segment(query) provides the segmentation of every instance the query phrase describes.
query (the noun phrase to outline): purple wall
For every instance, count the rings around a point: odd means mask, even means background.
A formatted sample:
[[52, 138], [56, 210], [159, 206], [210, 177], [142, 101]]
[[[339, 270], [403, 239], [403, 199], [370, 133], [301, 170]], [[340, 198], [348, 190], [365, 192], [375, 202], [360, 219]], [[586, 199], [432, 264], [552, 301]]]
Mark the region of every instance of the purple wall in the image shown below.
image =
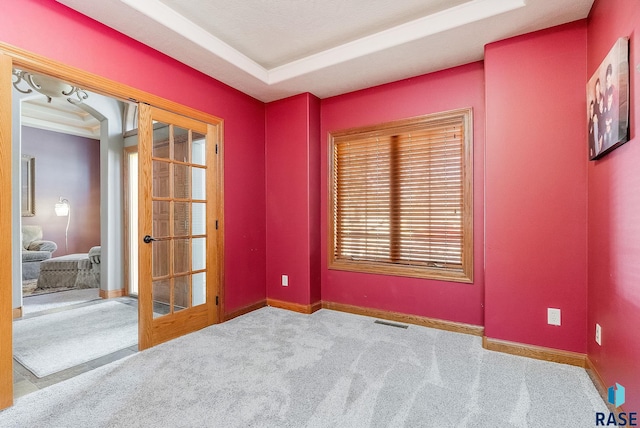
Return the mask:
[[[74, 253], [86, 253], [93, 246], [100, 245], [100, 144], [98, 140], [80, 137], [23, 126], [22, 131], [22, 153], [35, 156], [35, 217], [21, 217], [24, 225], [42, 225], [44, 239], [54, 241], [59, 246], [53, 257]], [[68, 251], [65, 251], [65, 231], [68, 217], [57, 217], [53, 208], [60, 197], [69, 199], [71, 207], [71, 214], [68, 238]]]

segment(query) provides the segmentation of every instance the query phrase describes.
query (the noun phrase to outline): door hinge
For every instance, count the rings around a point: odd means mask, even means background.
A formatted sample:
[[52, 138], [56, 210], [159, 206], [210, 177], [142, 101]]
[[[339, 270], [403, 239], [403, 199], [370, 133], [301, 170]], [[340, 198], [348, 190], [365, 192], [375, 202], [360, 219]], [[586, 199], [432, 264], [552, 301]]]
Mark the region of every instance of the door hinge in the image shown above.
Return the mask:
[[217, 220], [216, 219], [215, 225], [215, 229], [218, 230], [219, 225], [219, 221]]
[[215, 147], [215, 154], [218, 154], [218, 144], [216, 144]]
[[216, 306], [219, 305], [219, 296], [216, 296], [215, 301]]

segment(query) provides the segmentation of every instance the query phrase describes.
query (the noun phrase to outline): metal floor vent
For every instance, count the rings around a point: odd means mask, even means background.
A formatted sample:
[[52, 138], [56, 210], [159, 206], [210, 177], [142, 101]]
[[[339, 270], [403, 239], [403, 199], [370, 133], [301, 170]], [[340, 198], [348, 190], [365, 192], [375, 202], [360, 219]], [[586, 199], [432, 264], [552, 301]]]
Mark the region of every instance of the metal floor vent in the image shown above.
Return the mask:
[[409, 328], [408, 327], [408, 325], [401, 324], [385, 321], [379, 320], [375, 320], [374, 323], [383, 325], [395, 327], [405, 329]]

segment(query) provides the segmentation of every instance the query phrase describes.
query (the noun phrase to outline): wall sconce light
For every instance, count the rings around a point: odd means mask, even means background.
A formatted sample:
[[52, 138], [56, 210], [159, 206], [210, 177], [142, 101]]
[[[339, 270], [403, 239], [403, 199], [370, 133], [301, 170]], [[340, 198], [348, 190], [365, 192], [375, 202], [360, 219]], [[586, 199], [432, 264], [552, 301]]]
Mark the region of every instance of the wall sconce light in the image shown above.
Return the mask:
[[55, 204], [55, 210], [56, 216], [67, 216], [67, 223], [65, 233], [65, 250], [68, 254], [68, 233], [70, 222], [70, 202], [65, 198], [60, 197], [59, 202]]
[[[36, 74], [26, 71], [14, 69], [12, 73], [15, 79], [13, 83], [14, 88], [21, 93], [28, 94], [34, 90], [46, 96], [49, 103], [51, 103], [53, 97], [66, 97], [69, 101], [74, 94], [80, 102], [88, 98], [88, 94], [82, 89], [52, 77], [44, 75]], [[22, 89], [18, 86], [24, 81], [28, 86], [28, 88]]]

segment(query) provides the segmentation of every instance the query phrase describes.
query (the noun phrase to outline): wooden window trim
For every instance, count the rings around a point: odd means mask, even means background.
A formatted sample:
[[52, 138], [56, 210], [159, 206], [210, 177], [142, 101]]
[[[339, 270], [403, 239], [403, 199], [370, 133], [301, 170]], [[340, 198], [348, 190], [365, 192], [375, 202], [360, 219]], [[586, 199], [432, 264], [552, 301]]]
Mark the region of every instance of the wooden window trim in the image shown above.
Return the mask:
[[[473, 120], [471, 108], [466, 108], [416, 117], [367, 127], [355, 128], [329, 133], [328, 211], [327, 251], [328, 253], [328, 269], [440, 280], [468, 283], [473, 283]], [[464, 129], [464, 136], [462, 140], [462, 226], [461, 268], [452, 269], [385, 262], [358, 260], [344, 260], [335, 258], [336, 223], [334, 215], [336, 186], [334, 180], [335, 169], [334, 156], [335, 144], [353, 138], [384, 136], [390, 137], [400, 133], [419, 129], [434, 123], [443, 122], [448, 120], [460, 120]], [[397, 233], [397, 227], [390, 223], [389, 234]], [[392, 160], [389, 168], [398, 168]]]

